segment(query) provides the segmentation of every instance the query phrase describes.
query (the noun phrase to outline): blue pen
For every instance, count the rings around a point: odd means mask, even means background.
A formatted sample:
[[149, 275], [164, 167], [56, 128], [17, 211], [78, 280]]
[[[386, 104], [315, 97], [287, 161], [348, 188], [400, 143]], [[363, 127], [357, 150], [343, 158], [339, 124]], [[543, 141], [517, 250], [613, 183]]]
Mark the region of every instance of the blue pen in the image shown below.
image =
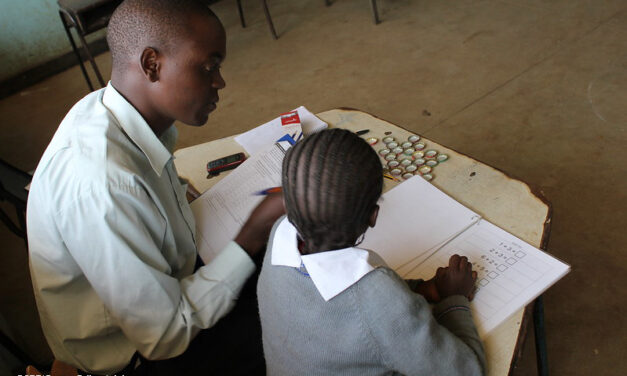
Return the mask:
[[267, 195], [273, 193], [277, 193], [282, 192], [282, 187], [271, 187], [273, 188], [268, 188], [261, 191], [255, 192], [254, 195]]

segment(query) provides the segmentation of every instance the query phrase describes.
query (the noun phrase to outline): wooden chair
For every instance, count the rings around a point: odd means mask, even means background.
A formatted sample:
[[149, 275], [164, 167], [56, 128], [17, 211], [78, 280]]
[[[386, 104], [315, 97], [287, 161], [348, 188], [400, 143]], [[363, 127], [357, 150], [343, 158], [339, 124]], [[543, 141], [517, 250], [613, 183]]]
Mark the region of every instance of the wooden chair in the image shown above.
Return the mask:
[[105, 83], [85, 40], [85, 36], [106, 27], [113, 12], [123, 0], [58, 0], [59, 13], [62, 23], [74, 52], [77, 57], [83, 74], [91, 91], [95, 90], [83, 63], [83, 59], [71, 33], [72, 27], [76, 30], [80, 43], [80, 49], [90, 62], [101, 87], [105, 87]]
[[[266, 0], [261, 0], [261, 2], [264, 12], [267, 21], [269, 26], [272, 37], [276, 40], [278, 37], [275, 30], [271, 16], [269, 12], [269, 11]], [[245, 28], [246, 26], [245, 20], [241, 3], [241, 0], [236, 0], [239, 14], [242, 27]]]
[[16, 235], [26, 239], [26, 228], [25, 215], [28, 192], [25, 188], [30, 182], [32, 178], [31, 175], [23, 171], [0, 159], [0, 202], [6, 202], [14, 206], [17, 218], [16, 224], [5, 211], [0, 208], [0, 220]]
[[[273, 21], [268, 8], [267, 0], [261, 0], [261, 2], [268, 25], [272, 36], [275, 40], [278, 39], [274, 26]], [[376, 0], [370, 0], [371, 7], [373, 12], [374, 21], [375, 25], [380, 23], [377, 6]], [[245, 28], [246, 26], [245, 20], [241, 3], [241, 0], [236, 0], [241, 23], [242, 27]], [[330, 0], [325, 0], [325, 5], [330, 6], [333, 2]]]
[[[52, 366], [49, 376], [77, 376], [79, 371], [75, 368], [67, 364], [55, 359]], [[48, 373], [43, 373], [33, 366], [30, 365], [26, 367], [26, 375], [45, 375]]]

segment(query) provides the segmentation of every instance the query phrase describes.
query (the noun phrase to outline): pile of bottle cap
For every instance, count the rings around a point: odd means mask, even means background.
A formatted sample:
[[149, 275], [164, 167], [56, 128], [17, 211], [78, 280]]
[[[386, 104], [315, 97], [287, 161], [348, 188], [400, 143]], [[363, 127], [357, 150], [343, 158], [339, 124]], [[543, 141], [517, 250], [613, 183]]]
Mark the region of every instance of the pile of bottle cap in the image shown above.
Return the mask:
[[[400, 177], [403, 179], [408, 179], [415, 175], [421, 176], [428, 181], [434, 179], [433, 170], [438, 164], [445, 162], [449, 158], [447, 154], [441, 154], [436, 150], [427, 148], [426, 143], [422, 141], [419, 135], [410, 135], [406, 141], [398, 141], [391, 135], [387, 135], [382, 140], [385, 147], [378, 150], [378, 153], [383, 160], [384, 168], [384, 175], [390, 176], [396, 179]], [[367, 140], [373, 146], [378, 142], [374, 142], [375, 138]]]

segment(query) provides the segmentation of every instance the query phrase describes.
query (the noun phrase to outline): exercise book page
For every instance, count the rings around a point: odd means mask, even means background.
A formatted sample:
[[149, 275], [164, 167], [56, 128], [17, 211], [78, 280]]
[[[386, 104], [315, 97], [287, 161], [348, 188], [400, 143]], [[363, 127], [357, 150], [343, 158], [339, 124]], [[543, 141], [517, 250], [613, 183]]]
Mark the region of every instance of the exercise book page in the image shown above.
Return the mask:
[[287, 142], [277, 142], [277, 143], [252, 156], [194, 201], [190, 205], [196, 221], [196, 239], [199, 255], [205, 263], [209, 262], [233, 240], [252, 211], [264, 197], [254, 193], [269, 188], [281, 185], [281, 171], [283, 158], [286, 151], [291, 145]]
[[464, 206], [419, 176], [415, 176], [396, 186], [384, 194], [378, 203], [380, 207], [375, 227], [366, 231], [364, 240], [358, 247], [372, 250], [381, 256], [390, 268], [397, 270], [407, 264], [458, 234], [480, 219], [480, 216]]
[[487, 221], [482, 219], [443, 247], [408, 274], [407, 278], [420, 278], [427, 279], [433, 277], [438, 267], [447, 266], [450, 256], [457, 254], [468, 257], [478, 275], [476, 293], [471, 308], [480, 336], [483, 337], [510, 316], [529, 303], [568, 272], [571, 267], [512, 235]]

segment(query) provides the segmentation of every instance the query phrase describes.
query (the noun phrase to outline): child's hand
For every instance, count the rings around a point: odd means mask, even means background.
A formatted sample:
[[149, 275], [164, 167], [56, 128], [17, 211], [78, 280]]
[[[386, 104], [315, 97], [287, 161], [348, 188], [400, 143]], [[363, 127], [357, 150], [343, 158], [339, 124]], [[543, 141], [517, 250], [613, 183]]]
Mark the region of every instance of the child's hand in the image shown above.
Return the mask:
[[465, 256], [460, 256], [456, 254], [450, 257], [448, 268], [438, 268], [435, 278], [435, 284], [439, 295], [441, 299], [454, 295], [462, 295], [466, 297], [470, 300], [474, 299], [475, 283], [478, 274], [472, 270], [472, 265]]
[[412, 291], [421, 295], [430, 303], [438, 303], [441, 299], [438, 292], [435, 281], [435, 277], [425, 281], [421, 281], [419, 283], [412, 287]]

